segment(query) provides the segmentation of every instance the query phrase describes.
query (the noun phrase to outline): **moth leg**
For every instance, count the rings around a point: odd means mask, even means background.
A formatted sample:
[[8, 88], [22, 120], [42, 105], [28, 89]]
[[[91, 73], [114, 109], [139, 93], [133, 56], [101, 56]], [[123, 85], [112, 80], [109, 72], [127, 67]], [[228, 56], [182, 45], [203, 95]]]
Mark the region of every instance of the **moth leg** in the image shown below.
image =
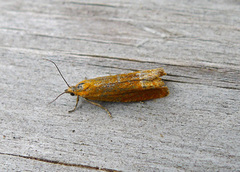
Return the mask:
[[73, 110], [70, 110], [69, 113], [74, 112], [76, 110], [79, 100], [79, 96], [77, 96], [76, 104]]
[[101, 105], [95, 102], [89, 101], [88, 99], [84, 98], [84, 99], [90, 103], [99, 107], [105, 110], [112, 119], [112, 116], [109, 110]]

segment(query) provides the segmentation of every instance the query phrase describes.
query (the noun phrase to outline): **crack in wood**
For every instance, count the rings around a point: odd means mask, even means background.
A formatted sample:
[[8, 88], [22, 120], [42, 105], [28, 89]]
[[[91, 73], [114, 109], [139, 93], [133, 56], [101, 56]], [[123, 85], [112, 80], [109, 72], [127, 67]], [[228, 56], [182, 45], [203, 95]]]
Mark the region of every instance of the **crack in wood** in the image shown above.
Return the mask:
[[38, 34], [30, 34], [28, 35], [35, 36], [36, 36], [48, 38], [53, 38], [57, 39], [70, 40], [82, 41], [91, 42], [97, 43], [108, 44], [112, 44], [126, 46], [134, 47], [136, 45], [123, 43], [119, 42], [109, 41], [104, 41], [95, 39], [91, 39], [77, 38], [68, 37], [54, 36], [50, 35]]
[[230, 87], [224, 86], [212, 85], [208, 84], [204, 84], [196, 82], [196, 83], [184, 81], [175, 80], [167, 79], [163, 79], [163, 81], [173, 82], [180, 83], [194, 84], [203, 85], [214, 86], [215, 87], [227, 89], [238, 90], [240, 90], [239, 88], [228, 86]]
[[[143, 63], [156, 64], [168, 66], [185, 67], [189, 67], [198, 69], [202, 69], [202, 68], [210, 70], [213, 69], [225, 69], [225, 68], [217, 66], [205, 66], [205, 65], [200, 63], [198, 64], [185, 64], [185, 65], [183, 64], [161, 63], [154, 61], [148, 61], [138, 60], [134, 59], [124, 58], [109, 56], [99, 55], [91, 54], [75, 53], [65, 53], [67, 54], [75, 56], [81, 56], [92, 57], [106, 59], [116, 60], [121, 61], [125, 61], [136, 62]], [[231, 70], [235, 70], [237, 69], [233, 69]], [[238, 72], [238, 69], [237, 70]]]
[[31, 156], [17, 155], [18, 154], [4, 153], [0, 152], [1, 155], [4, 155], [16, 157], [27, 159], [34, 160], [42, 162], [54, 164], [58, 165], [69, 166], [73, 167], [84, 168], [94, 170], [99, 170], [109, 172], [121, 172], [118, 170], [111, 169], [98, 167], [96, 166], [97, 167], [92, 166], [79, 164], [69, 163], [58, 161], [52, 160], [41, 158], [39, 158]]
[[149, 61], [144, 61], [132, 59], [125, 58], [121, 58], [109, 56], [97, 55], [91, 54], [87, 54], [73, 53], [68, 53], [71, 55], [81, 56], [92, 57], [107, 59], [117, 60], [122, 61], [131, 61], [135, 62], [148, 63], [160, 64], [160, 63]]
[[118, 8], [121, 6], [116, 6], [107, 4], [93, 3], [89, 3], [75, 2], [71, 1], [73, 2], [67, 2], [70, 4], [82, 5], [89, 6], [96, 6], [100, 7], [98, 6], [103, 7], [109, 7], [114, 8]]

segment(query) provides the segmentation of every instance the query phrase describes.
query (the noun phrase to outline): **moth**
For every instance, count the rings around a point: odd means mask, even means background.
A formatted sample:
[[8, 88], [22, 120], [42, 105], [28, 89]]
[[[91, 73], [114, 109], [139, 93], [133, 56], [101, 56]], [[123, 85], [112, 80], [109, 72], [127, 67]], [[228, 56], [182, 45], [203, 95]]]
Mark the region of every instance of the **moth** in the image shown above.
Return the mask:
[[87, 79], [80, 82], [74, 86], [70, 86], [63, 76], [61, 72], [55, 62], [51, 61], [52, 60], [44, 59], [49, 61], [55, 65], [59, 73], [69, 88], [65, 90], [65, 91], [55, 98], [51, 103], [55, 101], [59, 97], [63, 94], [68, 93], [73, 96], [77, 96], [76, 104], [73, 110], [68, 112], [72, 112], [76, 110], [79, 101], [79, 97], [81, 97], [91, 104], [98, 106], [106, 111], [111, 118], [112, 116], [109, 110], [98, 103], [93, 101], [118, 102], [134, 102], [143, 101], [160, 98], [167, 96], [169, 93], [168, 87], [164, 83], [160, 77], [166, 74], [162, 68], [159, 68], [148, 70], [139, 71], [125, 74], [121, 74], [110, 76], [99, 77], [91, 79]]

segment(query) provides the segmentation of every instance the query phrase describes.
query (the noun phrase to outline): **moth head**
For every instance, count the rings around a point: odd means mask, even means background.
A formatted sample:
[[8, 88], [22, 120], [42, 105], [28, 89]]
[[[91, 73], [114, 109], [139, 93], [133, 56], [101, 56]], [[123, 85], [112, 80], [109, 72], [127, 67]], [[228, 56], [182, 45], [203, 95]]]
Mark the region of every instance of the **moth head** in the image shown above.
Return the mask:
[[72, 86], [70, 87], [64, 91], [66, 92], [64, 93], [68, 93], [73, 96], [76, 95], [77, 90], [76, 86]]
[[70, 93], [70, 95], [75, 96], [73, 95], [78, 95], [76, 94], [82, 91], [83, 91], [84, 87], [84, 83], [80, 83], [75, 86], [72, 86], [65, 90], [65, 93]]

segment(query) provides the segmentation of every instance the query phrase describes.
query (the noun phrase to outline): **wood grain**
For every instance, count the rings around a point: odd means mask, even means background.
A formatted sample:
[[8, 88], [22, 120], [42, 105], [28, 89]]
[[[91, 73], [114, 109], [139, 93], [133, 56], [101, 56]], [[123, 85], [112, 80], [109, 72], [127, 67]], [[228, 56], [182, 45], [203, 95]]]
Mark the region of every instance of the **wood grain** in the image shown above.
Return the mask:
[[[115, 1], [110, 0], [88, 1], [52, 1], [46, 0], [36, 1], [30, 0], [6, 1], [0, 0], [0, 92], [1, 96], [0, 103], [0, 165], [0, 171], [73, 171], [188, 171], [236, 171], [240, 169], [240, 156], [239, 152], [240, 142], [240, 57], [240, 4], [238, 0], [189, 1], [185, 0], [177, 1], [156, 0], [130, 1], [123, 0]], [[100, 103], [112, 112], [113, 119], [109, 118], [103, 110], [83, 101], [81, 106], [72, 114], [67, 113], [75, 106], [75, 98], [65, 95], [49, 106], [48, 103], [67, 88], [52, 64], [44, 60], [45, 57], [56, 62], [69, 83], [73, 86], [84, 79], [150, 69], [162, 67], [168, 75], [162, 78], [170, 90], [170, 95], [166, 98], [140, 103]]]

